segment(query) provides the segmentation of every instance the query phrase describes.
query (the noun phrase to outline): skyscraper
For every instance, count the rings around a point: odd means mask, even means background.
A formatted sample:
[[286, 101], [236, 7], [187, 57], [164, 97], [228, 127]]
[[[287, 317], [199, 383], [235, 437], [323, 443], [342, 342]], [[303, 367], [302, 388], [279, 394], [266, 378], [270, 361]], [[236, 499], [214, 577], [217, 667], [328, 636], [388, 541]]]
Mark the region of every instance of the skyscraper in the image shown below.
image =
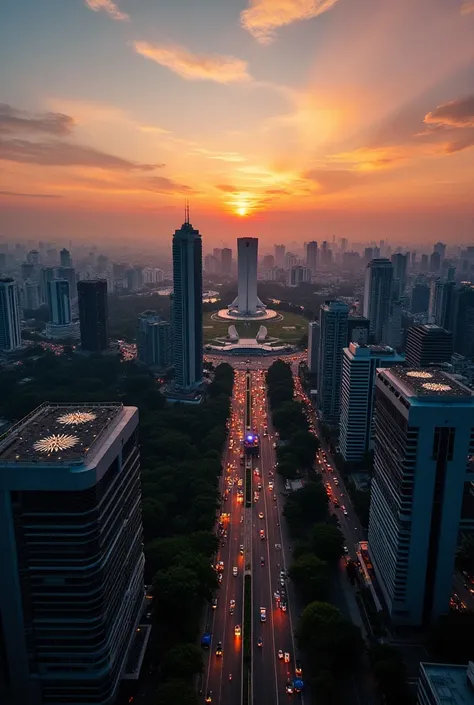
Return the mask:
[[39, 308], [40, 304], [40, 294], [38, 282], [27, 279], [24, 283], [23, 290], [23, 302], [26, 309], [34, 310]]
[[144, 597], [144, 561], [142, 543], [140, 476], [137, 409], [116, 403], [57, 405], [45, 403], [12, 428], [0, 444], [0, 543], [2, 547], [2, 588], [0, 592], [0, 627], [9, 678], [15, 702], [22, 705], [52, 705], [56, 703], [110, 705], [114, 703], [143, 607]]
[[60, 250], [60, 266], [63, 267], [72, 267], [72, 260], [70, 252], [65, 248], [64, 248]]
[[288, 272], [288, 283], [287, 281], [289, 287], [297, 287], [304, 283], [307, 283], [311, 281], [311, 270], [308, 268], [300, 265], [296, 265], [291, 268]]
[[98, 353], [107, 349], [109, 345], [108, 328], [108, 315], [107, 280], [83, 280], [78, 282], [77, 286], [81, 344], [82, 349], [86, 351]]
[[307, 362], [309, 372], [314, 375], [317, 375], [318, 369], [319, 350], [320, 328], [320, 321], [311, 321], [308, 325], [308, 339]]
[[440, 365], [445, 362], [449, 362], [453, 351], [453, 337], [452, 333], [434, 324], [419, 325], [412, 326], [408, 329], [406, 339], [406, 362], [408, 366], [416, 368], [432, 365]]
[[41, 269], [40, 280], [40, 285], [42, 300], [43, 304], [50, 306], [49, 293], [49, 282], [55, 278], [55, 271], [54, 267], [45, 267]]
[[144, 365], [152, 368], [163, 369], [167, 367], [171, 364], [171, 352], [172, 348], [171, 339], [171, 327], [169, 322], [165, 321], [153, 311], [144, 311], [138, 318], [137, 343], [137, 357], [139, 362]]
[[453, 330], [453, 313], [455, 289], [455, 282], [447, 282], [436, 279], [431, 282], [429, 310], [429, 322], [449, 330]]
[[194, 229], [189, 221], [189, 208], [187, 208], [185, 222], [180, 229], [175, 231], [173, 238], [173, 300], [172, 317], [174, 348], [175, 378], [177, 385], [185, 390], [190, 390], [200, 384], [202, 380], [203, 360], [202, 321], [202, 241], [199, 231]]
[[275, 244], [274, 247], [275, 260], [276, 266], [280, 268], [284, 268], [285, 264], [285, 260], [286, 246], [284, 245], [279, 245]]
[[440, 254], [436, 251], [435, 251], [431, 254], [430, 259], [430, 271], [433, 273], [437, 273], [440, 271], [441, 265], [441, 258]]
[[348, 307], [345, 303], [337, 301], [328, 301], [320, 307], [320, 335], [317, 378], [318, 383], [317, 406], [323, 422], [332, 425], [337, 424], [339, 420], [342, 370], [342, 353], [347, 341]]
[[61, 279], [54, 279], [48, 283], [49, 291], [50, 313], [50, 321], [56, 325], [67, 325], [71, 323], [71, 308], [69, 284], [67, 280]]
[[370, 323], [368, 319], [362, 316], [353, 315], [349, 315], [348, 320], [348, 332], [346, 346], [348, 346], [352, 342], [358, 343], [360, 345], [365, 345], [369, 343], [369, 339]]
[[411, 302], [410, 307], [411, 313], [427, 313], [429, 308], [430, 290], [427, 284], [419, 282], [415, 284], [412, 289], [411, 296]]
[[258, 313], [259, 308], [261, 310], [265, 308], [263, 304], [257, 296], [257, 274], [258, 252], [258, 238], [240, 238], [237, 240], [238, 250], [238, 295], [230, 307], [236, 307], [238, 313], [242, 316], [252, 316]]
[[344, 462], [359, 462], [363, 460], [365, 455], [372, 447], [372, 437], [375, 396], [375, 379], [376, 369], [386, 367], [403, 364], [405, 358], [397, 354], [393, 348], [385, 346], [362, 345], [352, 342], [343, 351], [340, 427], [339, 443]]
[[408, 254], [395, 253], [397, 254], [392, 255], [391, 260], [394, 270], [394, 279], [392, 287], [392, 297], [397, 300], [404, 294], [407, 280], [407, 276]]
[[232, 248], [222, 248], [221, 253], [221, 271], [223, 275], [230, 275], [232, 271]]
[[74, 267], [59, 267], [56, 271], [57, 278], [62, 279], [66, 279], [69, 284], [69, 290], [71, 299], [73, 300], [77, 298], [77, 288], [76, 273]]
[[370, 331], [372, 342], [377, 343], [382, 342], [387, 333], [387, 328], [390, 314], [391, 296], [393, 276], [393, 266], [389, 260], [383, 258], [381, 259], [374, 259], [369, 262], [366, 269], [363, 314], [370, 322]]
[[454, 335], [454, 351], [469, 358], [474, 358], [474, 285], [467, 283], [460, 286], [454, 293], [453, 321]]
[[317, 241], [312, 241], [306, 244], [306, 262], [307, 266], [310, 270], [312, 276], [315, 276], [317, 268], [318, 256], [318, 245]]
[[20, 313], [18, 290], [17, 285], [14, 279], [9, 277], [2, 277], [0, 280], [0, 351], [8, 352], [12, 352], [22, 347], [21, 336]]
[[368, 550], [389, 614], [395, 622], [416, 626], [429, 623], [448, 611], [465, 484], [472, 470], [468, 460], [474, 453], [474, 397], [471, 391], [452, 377], [437, 370], [395, 368], [388, 370], [378, 370], [376, 381], [375, 449], [368, 536]]

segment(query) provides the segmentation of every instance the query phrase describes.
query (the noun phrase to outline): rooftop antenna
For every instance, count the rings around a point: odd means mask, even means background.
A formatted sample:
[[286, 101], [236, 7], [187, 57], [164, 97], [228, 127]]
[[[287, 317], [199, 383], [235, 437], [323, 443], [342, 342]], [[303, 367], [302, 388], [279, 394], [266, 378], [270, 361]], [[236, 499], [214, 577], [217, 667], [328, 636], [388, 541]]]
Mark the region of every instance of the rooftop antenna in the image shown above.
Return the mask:
[[185, 224], [189, 224], [190, 223], [189, 214], [189, 201], [187, 198], [185, 201]]

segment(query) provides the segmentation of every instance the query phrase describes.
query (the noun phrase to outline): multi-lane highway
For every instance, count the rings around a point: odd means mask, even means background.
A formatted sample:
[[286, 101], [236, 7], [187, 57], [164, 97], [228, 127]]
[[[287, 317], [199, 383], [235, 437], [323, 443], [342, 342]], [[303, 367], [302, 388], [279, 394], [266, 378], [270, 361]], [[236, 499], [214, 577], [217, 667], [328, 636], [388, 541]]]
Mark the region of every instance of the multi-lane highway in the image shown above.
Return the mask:
[[[287, 562], [290, 558], [290, 546], [280, 519], [283, 498], [281, 478], [275, 473], [275, 456], [273, 432], [268, 414], [264, 374], [263, 370], [249, 372], [252, 410], [251, 428], [260, 436], [260, 456], [251, 456], [251, 507], [245, 507], [245, 467], [242, 463], [242, 441], [245, 433], [246, 371], [236, 371], [228, 444], [225, 453], [221, 492], [223, 496], [219, 529], [221, 543], [216, 565], [223, 576], [217, 594], [217, 605], [208, 611], [207, 626], [212, 635], [203, 686], [203, 695], [212, 702], [233, 705], [242, 702], [243, 684], [242, 651], [243, 618], [243, 578], [245, 570], [252, 575], [252, 643], [250, 688], [253, 703], [272, 705], [287, 702], [295, 675], [295, 648], [292, 618], [293, 593], [286, 577]], [[265, 612], [262, 622], [262, 607]]]

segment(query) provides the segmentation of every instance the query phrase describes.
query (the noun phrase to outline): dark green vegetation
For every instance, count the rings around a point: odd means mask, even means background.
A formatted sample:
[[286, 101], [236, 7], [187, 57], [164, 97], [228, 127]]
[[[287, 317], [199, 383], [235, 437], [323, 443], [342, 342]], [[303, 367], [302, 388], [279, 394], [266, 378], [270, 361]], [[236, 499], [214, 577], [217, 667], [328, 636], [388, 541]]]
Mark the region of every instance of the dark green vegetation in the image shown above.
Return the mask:
[[270, 367], [267, 374], [267, 383], [273, 423], [279, 433], [280, 444], [277, 450], [278, 471], [286, 480], [301, 476], [307, 476], [304, 486], [288, 496], [283, 510], [291, 535], [296, 541], [293, 553], [293, 562], [288, 572], [306, 606], [298, 622], [297, 635], [300, 648], [304, 652], [307, 670], [306, 679], [310, 682], [318, 704], [337, 703], [337, 679], [340, 673], [354, 667], [363, 648], [362, 637], [358, 628], [343, 617], [335, 607], [325, 601], [330, 598], [331, 574], [343, 554], [344, 538], [338, 527], [332, 524], [328, 509], [328, 497], [319, 474], [313, 470], [315, 455], [320, 446], [318, 439], [309, 430], [308, 421], [301, 403], [294, 401], [294, 384], [290, 365], [280, 360]]
[[44, 401], [69, 402], [118, 401], [139, 407], [146, 582], [154, 584], [153, 618], [156, 622], [150, 656], [152, 663], [159, 668], [160, 685], [156, 697], [156, 704], [173, 702], [177, 705], [195, 705], [196, 698], [191, 679], [203, 670], [202, 654], [196, 647], [204, 605], [217, 588], [216, 574], [211, 566], [217, 549], [217, 538], [213, 532], [219, 501], [218, 483], [221, 472], [221, 455], [227, 432], [226, 428], [233, 385], [233, 369], [225, 363], [217, 367], [205, 401], [198, 407], [183, 405], [167, 405], [154, 379], [131, 362], [123, 363], [114, 356], [84, 358], [68, 354], [58, 356], [43, 352], [39, 359], [30, 358], [12, 371], [2, 372], [0, 376], [0, 416], [13, 421], [27, 414]]
[[413, 702], [407, 684], [407, 676], [406, 669], [401, 652], [393, 646], [387, 644], [377, 645], [371, 649], [369, 656], [375, 678], [386, 705], [399, 705], [399, 703], [405, 703], [409, 705]]

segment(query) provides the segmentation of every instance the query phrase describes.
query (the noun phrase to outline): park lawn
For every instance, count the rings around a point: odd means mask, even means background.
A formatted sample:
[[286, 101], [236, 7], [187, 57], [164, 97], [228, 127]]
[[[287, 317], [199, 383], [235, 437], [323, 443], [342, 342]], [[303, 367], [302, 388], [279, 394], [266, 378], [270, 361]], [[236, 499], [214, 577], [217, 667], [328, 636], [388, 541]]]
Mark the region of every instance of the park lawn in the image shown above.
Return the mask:
[[[245, 324], [240, 321], [236, 321], [235, 325], [240, 338], [255, 338], [258, 332], [260, 325], [265, 325], [268, 331], [268, 335], [289, 342], [298, 342], [307, 331], [308, 321], [302, 315], [291, 313], [281, 312], [284, 319], [276, 322], [253, 322], [249, 324]], [[203, 317], [204, 332], [204, 343], [210, 342], [216, 338], [226, 336], [230, 324], [226, 322], [215, 321], [211, 319], [212, 313], [206, 312]], [[286, 331], [285, 328], [291, 328]]]

